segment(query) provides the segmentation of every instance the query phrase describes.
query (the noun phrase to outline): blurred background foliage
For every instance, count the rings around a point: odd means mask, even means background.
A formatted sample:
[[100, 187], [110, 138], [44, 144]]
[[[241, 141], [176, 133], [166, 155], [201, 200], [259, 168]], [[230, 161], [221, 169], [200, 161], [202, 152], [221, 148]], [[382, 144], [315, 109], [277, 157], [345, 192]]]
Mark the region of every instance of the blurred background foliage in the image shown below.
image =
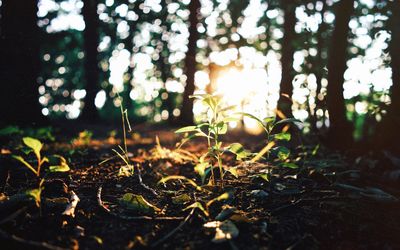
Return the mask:
[[[260, 118], [273, 115], [280, 99], [285, 92], [282, 84], [291, 85], [289, 113], [304, 122], [304, 132], [324, 132], [331, 126], [326, 99], [327, 94], [329, 57], [336, 57], [335, 51], [336, 41], [333, 34], [337, 20], [344, 18], [335, 12], [345, 0], [245, 0], [98, 0], [39, 0], [37, 11], [37, 24], [40, 28], [40, 71], [37, 80], [38, 96], [42, 115], [52, 119], [78, 119], [85, 108], [95, 107], [101, 120], [107, 120], [119, 117], [119, 95], [123, 100], [123, 105], [127, 108], [133, 123], [148, 122], [173, 122], [179, 120], [190, 77], [194, 77], [195, 93], [220, 92], [229, 104], [238, 105], [237, 111], [251, 112]], [[391, 101], [392, 72], [389, 47], [391, 36], [390, 20], [394, 1], [372, 0], [356, 0], [348, 24], [350, 32], [343, 37], [347, 40], [346, 46], [344, 79], [342, 83], [343, 93], [332, 93], [338, 95], [343, 94], [347, 121], [354, 125], [353, 136], [357, 141], [371, 136], [387, 112]], [[194, 103], [193, 110], [195, 119], [204, 109], [200, 103]], [[257, 131], [254, 123], [244, 120], [247, 129]], [[195, 50], [195, 59], [186, 61], [189, 52]], [[190, 36], [195, 40], [196, 48], [190, 48]], [[189, 75], [190, 69], [194, 69], [194, 76]], [[194, 11], [196, 19], [189, 20]], [[85, 45], [85, 38], [93, 42]], [[241, 124], [230, 124], [237, 128]]]

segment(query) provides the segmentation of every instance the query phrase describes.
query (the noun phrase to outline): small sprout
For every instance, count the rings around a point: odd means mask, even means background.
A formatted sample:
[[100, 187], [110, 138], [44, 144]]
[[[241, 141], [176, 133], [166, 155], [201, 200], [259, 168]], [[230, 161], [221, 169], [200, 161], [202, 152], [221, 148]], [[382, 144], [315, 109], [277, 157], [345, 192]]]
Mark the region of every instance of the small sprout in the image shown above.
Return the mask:
[[40, 175], [41, 165], [42, 167], [43, 163], [48, 161], [47, 157], [42, 158], [40, 152], [43, 146], [41, 142], [39, 140], [29, 137], [24, 137], [23, 139], [23, 143], [28, 147], [29, 147], [31, 151], [35, 154], [37, 160], [37, 164], [36, 168], [34, 167], [21, 156], [13, 155], [12, 157], [20, 162], [33, 172], [38, 178]]
[[43, 189], [43, 188], [40, 187], [36, 189], [32, 189], [25, 192], [25, 194], [32, 198], [34, 199], [32, 200], [34, 200], [37, 207], [40, 207], [41, 199], [41, 193]]
[[50, 172], [68, 172], [70, 169], [65, 158], [59, 155], [55, 155], [48, 157], [49, 163], [50, 164], [49, 169]]
[[183, 209], [183, 211], [185, 211], [191, 209], [196, 209], [196, 208], [203, 212], [203, 214], [207, 217], [209, 217], [209, 213], [200, 202], [196, 202], [192, 204]]
[[175, 175], [171, 176], [164, 177], [157, 183], [160, 184], [164, 184], [169, 181], [172, 180], [183, 180], [187, 182], [189, 184], [196, 188], [197, 191], [206, 191], [206, 190], [202, 188], [198, 185], [192, 180], [184, 176], [178, 176]]
[[[231, 144], [230, 146], [223, 148], [220, 137], [228, 132], [228, 123], [239, 120], [235, 117], [224, 117], [228, 111], [232, 110], [234, 106], [223, 107], [220, 96], [204, 94], [190, 96], [200, 101], [207, 106], [207, 121], [194, 126], [189, 126], [181, 128], [175, 131], [175, 133], [182, 134], [186, 134], [186, 138], [181, 142], [180, 147], [186, 142], [196, 137], [203, 137], [207, 139], [208, 151], [199, 159], [199, 163], [195, 166], [195, 170], [200, 176], [204, 184], [208, 169], [211, 172], [210, 183], [215, 186], [215, 180], [214, 167], [219, 168], [220, 184], [223, 188], [223, 179], [226, 172], [223, 165], [222, 156], [227, 150], [235, 154], [238, 160], [242, 160], [248, 157], [249, 153], [238, 143]], [[229, 171], [235, 175], [235, 171]]]
[[222, 194], [215, 198], [211, 200], [206, 203], [206, 208], [208, 209], [214, 202], [226, 200], [230, 199], [232, 196], [232, 194], [228, 192], [226, 192]]

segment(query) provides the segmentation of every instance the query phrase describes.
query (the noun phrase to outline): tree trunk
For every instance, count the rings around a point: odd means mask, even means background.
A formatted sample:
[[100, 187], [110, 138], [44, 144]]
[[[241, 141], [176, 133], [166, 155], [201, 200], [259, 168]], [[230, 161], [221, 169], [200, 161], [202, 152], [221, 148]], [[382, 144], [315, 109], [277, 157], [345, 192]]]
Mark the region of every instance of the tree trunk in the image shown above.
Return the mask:
[[398, 145], [400, 138], [400, 134], [398, 130], [400, 126], [400, 45], [400, 1], [394, 1], [389, 4], [391, 4], [392, 15], [389, 22], [389, 27], [391, 31], [391, 40], [389, 46], [389, 51], [391, 59], [392, 77], [392, 81], [393, 83], [390, 89], [391, 104], [390, 105], [387, 113], [380, 124], [378, 124], [375, 134], [375, 148], [382, 149], [387, 149], [397, 151], [396, 153], [400, 153]]
[[315, 69], [314, 72], [315, 72], [317, 88], [316, 90], [315, 107], [313, 114], [310, 114], [311, 120], [311, 126], [314, 131], [318, 131], [317, 123], [318, 121], [317, 112], [318, 108], [323, 110], [322, 127], [324, 127], [325, 121], [324, 116], [325, 118], [325, 106], [324, 104], [325, 100], [321, 100], [320, 98], [322, 86], [322, 81], [324, 74], [324, 68], [325, 64], [324, 59], [322, 55], [325, 44], [326, 38], [324, 35], [328, 27], [327, 23], [324, 20], [324, 15], [326, 12], [326, 6], [327, 8], [326, 0], [322, 1], [323, 5], [321, 12], [322, 19], [318, 29], [316, 38], [317, 42], [317, 52], [316, 65], [313, 65]]
[[328, 62], [328, 75], [327, 98], [327, 106], [329, 113], [329, 117], [330, 125], [328, 135], [328, 143], [331, 147], [339, 149], [344, 149], [349, 147], [353, 140], [352, 133], [353, 128], [347, 120], [345, 102], [343, 94], [344, 73], [346, 68], [348, 38], [350, 18], [354, 11], [354, 0], [341, 0], [337, 5], [336, 13], [335, 26], [332, 36]]
[[45, 120], [41, 112], [41, 108], [38, 99], [39, 95], [38, 90], [37, 78], [40, 67], [39, 50], [39, 40], [40, 30], [37, 25], [37, 0], [3, 0], [1, 8], [0, 47], [0, 80], [2, 87], [0, 94], [0, 123], [9, 124], [34, 125], [39, 123], [43, 124]]
[[288, 117], [292, 117], [292, 98], [293, 87], [292, 83], [294, 76], [293, 67], [293, 63], [294, 49], [293, 43], [295, 36], [295, 31], [296, 17], [295, 12], [296, 6], [292, 3], [284, 3], [283, 7], [284, 15], [284, 24], [283, 28], [284, 32], [284, 35], [282, 43], [282, 54], [281, 58], [282, 72], [282, 76], [280, 86], [280, 97], [278, 101], [278, 110], [282, 112], [284, 116]]
[[84, 100], [85, 101], [83, 110], [80, 118], [86, 121], [93, 121], [98, 119], [98, 112], [94, 102], [97, 93], [99, 89], [99, 78], [98, 55], [97, 47], [98, 47], [99, 38], [98, 29], [99, 25], [99, 21], [97, 13], [97, 1], [93, 0], [84, 0], [84, 5], [82, 9], [82, 14], [85, 22], [84, 39], [84, 46], [85, 58], [84, 65], [86, 85], [86, 96]]
[[190, 12], [189, 19], [190, 26], [189, 27], [189, 35], [188, 50], [186, 54], [185, 63], [185, 73], [187, 78], [184, 92], [180, 118], [180, 123], [187, 124], [193, 124], [193, 100], [188, 97], [194, 93], [195, 87], [194, 82], [194, 78], [196, 70], [196, 54], [197, 42], [199, 35], [197, 30], [197, 26], [199, 22], [198, 17], [199, 11], [201, 6], [199, 0], [191, 0], [189, 4], [188, 8]]

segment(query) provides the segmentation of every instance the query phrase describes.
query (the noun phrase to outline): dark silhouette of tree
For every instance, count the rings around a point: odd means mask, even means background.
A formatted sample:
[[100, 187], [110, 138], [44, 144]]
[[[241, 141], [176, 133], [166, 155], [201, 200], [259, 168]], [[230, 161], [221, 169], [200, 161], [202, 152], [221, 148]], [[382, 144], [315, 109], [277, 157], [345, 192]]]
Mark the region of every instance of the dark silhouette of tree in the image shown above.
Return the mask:
[[31, 0], [21, 1], [13, 0], [3, 0], [1, 8], [0, 47], [0, 81], [3, 87], [0, 93], [0, 123], [16, 123], [26, 125], [30, 125], [44, 122], [44, 118], [41, 113], [38, 98], [38, 89], [37, 78], [40, 67], [39, 52], [39, 45], [40, 31], [37, 25], [37, 0]]
[[281, 61], [282, 69], [282, 76], [280, 86], [280, 97], [278, 101], [278, 109], [287, 117], [292, 117], [292, 102], [291, 98], [293, 90], [292, 82], [294, 77], [293, 66], [293, 57], [295, 49], [293, 43], [296, 35], [295, 32], [296, 17], [295, 12], [296, 6], [293, 2], [286, 1], [282, 3], [282, 8], [284, 12], [284, 23], [283, 27], [284, 35], [282, 41]]
[[100, 73], [98, 65], [98, 50], [97, 50], [99, 39], [99, 35], [98, 31], [99, 25], [99, 21], [97, 13], [97, 1], [93, 0], [83, 0], [84, 4], [82, 10], [82, 14], [85, 22], [84, 39], [84, 50], [85, 54], [84, 63], [86, 86], [86, 94], [84, 102], [84, 107], [80, 118], [87, 121], [93, 121], [98, 119], [98, 114], [97, 109], [94, 102], [97, 93], [99, 89], [99, 73]]
[[390, 65], [392, 69], [392, 81], [393, 83], [390, 89], [390, 96], [391, 102], [386, 115], [378, 126], [375, 135], [374, 142], [376, 143], [375, 148], [382, 149], [381, 148], [399, 151], [398, 146], [398, 141], [400, 140], [400, 136], [398, 131], [400, 124], [400, 46], [399, 48], [400, 40], [400, 1], [392, 1], [390, 5], [391, 16], [389, 20], [388, 27], [391, 33], [391, 40], [389, 46], [389, 52], [391, 60]]
[[354, 0], [342, 0], [337, 3], [335, 15], [336, 16], [334, 29], [331, 40], [331, 44], [329, 52], [328, 67], [327, 105], [329, 116], [330, 125], [328, 135], [328, 143], [331, 147], [341, 149], [348, 148], [350, 143], [352, 142], [352, 126], [347, 120], [345, 102], [343, 94], [344, 73], [346, 68], [349, 25], [350, 19], [354, 11]]
[[325, 103], [324, 105], [325, 100], [321, 98], [322, 92], [321, 93], [322, 85], [322, 80], [324, 76], [324, 71], [325, 61], [323, 57], [323, 53], [326, 45], [328, 24], [324, 21], [324, 15], [327, 10], [327, 5], [326, 0], [322, 1], [323, 6], [321, 12], [322, 19], [317, 32], [316, 36], [317, 46], [316, 45], [317, 52], [316, 59], [314, 65], [313, 65], [316, 78], [317, 89], [316, 90], [315, 104], [316, 104], [313, 114], [310, 114], [311, 120], [311, 125], [314, 131], [317, 131], [317, 124], [316, 124], [318, 120], [317, 115], [317, 110], [322, 108], [323, 112], [322, 123], [324, 127], [325, 121]]
[[193, 100], [188, 97], [194, 93], [195, 87], [194, 82], [194, 78], [196, 70], [196, 59], [197, 45], [196, 45], [199, 35], [197, 30], [197, 26], [199, 22], [198, 17], [199, 11], [201, 6], [199, 0], [191, 0], [188, 6], [190, 12], [189, 19], [189, 33], [188, 50], [186, 54], [185, 62], [185, 73], [187, 78], [184, 92], [180, 118], [180, 123], [187, 124], [193, 124]]

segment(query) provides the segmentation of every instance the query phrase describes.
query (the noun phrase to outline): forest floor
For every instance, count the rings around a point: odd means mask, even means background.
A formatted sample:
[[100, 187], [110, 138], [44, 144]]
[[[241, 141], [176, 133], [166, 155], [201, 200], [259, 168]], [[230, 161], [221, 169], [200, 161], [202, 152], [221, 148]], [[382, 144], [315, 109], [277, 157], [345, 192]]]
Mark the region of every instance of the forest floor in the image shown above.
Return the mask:
[[[227, 166], [237, 167], [238, 179], [227, 173], [223, 185], [194, 187], [185, 180], [171, 180], [164, 184], [157, 183], [166, 175], [185, 176], [200, 185], [202, 181], [193, 170], [194, 164], [188, 159], [192, 154], [198, 156], [208, 148], [203, 140], [191, 141], [183, 148], [191, 153], [182, 158], [173, 151], [177, 139], [172, 129], [148, 128], [143, 127], [135, 130], [140, 132], [127, 141], [129, 157], [136, 170], [132, 177], [125, 177], [118, 174], [124, 162], [112, 152], [122, 142], [114, 138], [77, 139], [71, 144], [71, 135], [64, 135], [64, 139], [46, 144], [43, 150], [45, 155], [56, 153], [65, 157], [71, 170], [64, 173], [46, 173], [39, 207], [30, 199], [19, 198], [29, 189], [37, 188], [38, 179], [18, 162], [10, 160], [10, 155], [18, 145], [16, 140], [2, 142], [0, 168], [1, 172], [0, 201], [0, 249], [140, 249], [144, 248], [173, 249], [400, 249], [400, 160], [386, 151], [357, 157], [345, 156], [319, 147], [303, 145], [292, 151], [292, 156], [299, 168], [295, 169], [279, 167], [274, 160], [262, 160], [256, 163], [238, 162], [229, 156], [223, 159]], [[243, 135], [231, 135], [226, 140], [239, 140], [250, 149], [259, 150], [263, 142], [252, 136], [243, 141]], [[76, 205], [74, 216], [63, 214], [67, 206]], [[158, 147], [155, 140], [157, 134], [161, 143]], [[140, 201], [142, 196], [147, 202]]]

